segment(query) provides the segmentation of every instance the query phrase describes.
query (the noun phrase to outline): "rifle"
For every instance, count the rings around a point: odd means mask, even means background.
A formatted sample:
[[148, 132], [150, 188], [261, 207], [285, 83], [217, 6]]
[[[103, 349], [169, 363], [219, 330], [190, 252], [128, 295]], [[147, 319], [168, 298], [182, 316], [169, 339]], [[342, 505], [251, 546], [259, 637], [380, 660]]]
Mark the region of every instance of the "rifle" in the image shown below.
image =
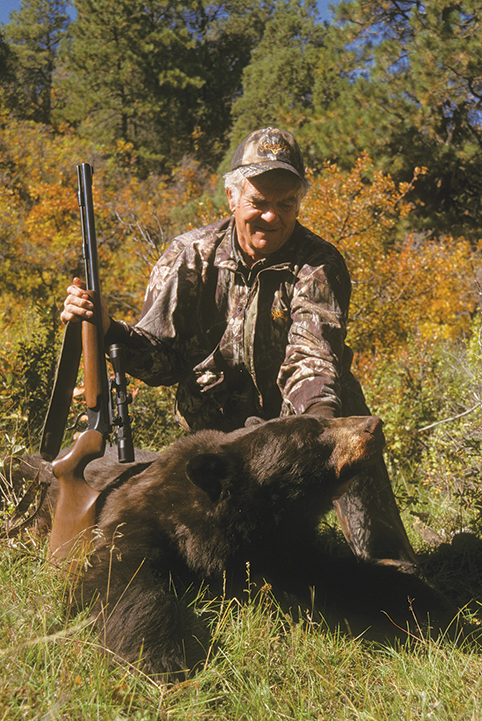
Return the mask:
[[[104, 455], [106, 442], [110, 440], [113, 427], [117, 427], [119, 463], [133, 462], [134, 457], [128, 405], [131, 401], [123, 368], [123, 347], [118, 344], [111, 345], [109, 351], [115, 375], [109, 382], [104, 351], [104, 337], [100, 301], [101, 296], [92, 192], [93, 167], [84, 162], [77, 168], [79, 205], [81, 219], [86, 290], [95, 307], [92, 320], [67, 324], [53, 392], [43, 431], [40, 451], [44, 460], [53, 460], [52, 469], [59, 482], [59, 494], [50, 539], [50, 554], [57, 559], [66, 559], [79, 536], [86, 547], [90, 547], [95, 520], [95, 505], [100, 492], [91, 487], [84, 479], [84, 470], [91, 461]], [[58, 458], [64, 430], [71, 402], [82, 350], [84, 359], [84, 381], [88, 423], [87, 428], [77, 439], [69, 453]]]

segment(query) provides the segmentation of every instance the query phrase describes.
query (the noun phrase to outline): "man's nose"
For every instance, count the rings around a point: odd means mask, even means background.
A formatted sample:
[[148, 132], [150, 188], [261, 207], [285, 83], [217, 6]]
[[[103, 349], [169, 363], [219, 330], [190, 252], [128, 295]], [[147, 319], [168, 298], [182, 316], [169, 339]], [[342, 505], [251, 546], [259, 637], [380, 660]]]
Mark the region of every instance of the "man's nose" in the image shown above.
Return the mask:
[[278, 213], [276, 207], [277, 206], [267, 206], [269, 207], [265, 209], [262, 214], [262, 218], [265, 222], [270, 223], [275, 222], [278, 218]]

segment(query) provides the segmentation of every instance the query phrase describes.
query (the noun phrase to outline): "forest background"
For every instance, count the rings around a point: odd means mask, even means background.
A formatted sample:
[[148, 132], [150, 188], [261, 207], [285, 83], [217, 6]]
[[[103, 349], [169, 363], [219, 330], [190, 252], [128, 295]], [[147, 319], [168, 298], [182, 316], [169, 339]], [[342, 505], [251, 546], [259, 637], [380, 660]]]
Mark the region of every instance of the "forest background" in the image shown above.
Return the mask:
[[[96, 220], [103, 291], [113, 315], [132, 321], [138, 318], [149, 270], [173, 235], [228, 214], [220, 179], [233, 149], [251, 129], [272, 124], [293, 132], [302, 147], [312, 186], [299, 219], [342, 250], [353, 277], [353, 295], [348, 340], [355, 353], [354, 367], [373, 410], [384, 418], [387, 440], [386, 456], [398, 500], [415, 546], [426, 551], [432, 533], [435, 545], [448, 544], [462, 531], [478, 539], [482, 526], [482, 504], [478, 490], [481, 468], [481, 353], [480, 330], [482, 207], [482, 9], [479, 1], [354, 0], [337, 4], [330, 22], [319, 19], [316, 3], [309, 0], [189, 0], [74, 0], [75, 21], [71, 20], [65, 0], [25, 0], [0, 29], [0, 376], [1, 456], [9, 461], [36, 447], [51, 388], [60, 340], [59, 311], [69, 280], [83, 272], [75, 168], [80, 161], [94, 164]], [[171, 420], [172, 389], [151, 389], [133, 382], [134, 433], [137, 445], [158, 449], [179, 435]], [[80, 374], [73, 405], [82, 408], [82, 378]]]

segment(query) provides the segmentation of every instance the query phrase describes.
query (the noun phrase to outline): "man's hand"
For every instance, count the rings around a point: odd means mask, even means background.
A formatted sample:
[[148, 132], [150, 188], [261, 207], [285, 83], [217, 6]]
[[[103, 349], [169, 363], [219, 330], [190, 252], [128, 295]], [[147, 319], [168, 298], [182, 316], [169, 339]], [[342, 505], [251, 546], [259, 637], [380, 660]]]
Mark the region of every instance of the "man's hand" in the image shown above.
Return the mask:
[[[94, 306], [85, 288], [85, 282], [77, 278], [73, 278], [73, 284], [68, 287], [67, 292], [68, 294], [64, 302], [64, 309], [61, 313], [61, 319], [64, 324], [68, 322], [79, 322], [92, 319], [93, 315]], [[107, 306], [101, 295], [101, 304], [102, 320], [104, 335], [108, 330], [111, 323]]]

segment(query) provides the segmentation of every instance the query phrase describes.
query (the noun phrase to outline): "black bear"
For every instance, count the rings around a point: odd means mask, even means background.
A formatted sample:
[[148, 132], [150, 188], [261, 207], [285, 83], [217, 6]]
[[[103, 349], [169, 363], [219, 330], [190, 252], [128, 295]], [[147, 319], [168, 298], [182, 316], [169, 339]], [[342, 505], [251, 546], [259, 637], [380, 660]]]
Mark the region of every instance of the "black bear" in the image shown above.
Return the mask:
[[[323, 613], [335, 613], [357, 632], [375, 624], [383, 634], [427, 622], [427, 613], [444, 616], [446, 606], [436, 593], [413, 575], [349, 558], [328, 558], [318, 547], [320, 518], [332, 507], [332, 500], [345, 491], [353, 477], [381, 452], [384, 441], [381, 421], [375, 417], [350, 417], [327, 421], [306, 415], [272, 420], [227, 434], [215, 431], [202, 431], [177, 441], [163, 456], [126, 468], [123, 479], [100, 498], [96, 545], [77, 593], [82, 605], [96, 599], [93, 608], [106, 646], [133, 663], [139, 662], [146, 673], [174, 679], [200, 659], [195, 639], [200, 637], [198, 628], [194, 633], [187, 608], [183, 608], [182, 592], [190, 586], [207, 581], [215, 593], [223, 588], [234, 594], [245, 586], [247, 562], [252, 577], [265, 579], [287, 599], [312, 600]], [[100, 476], [115, 475], [111, 461], [96, 462]]]

